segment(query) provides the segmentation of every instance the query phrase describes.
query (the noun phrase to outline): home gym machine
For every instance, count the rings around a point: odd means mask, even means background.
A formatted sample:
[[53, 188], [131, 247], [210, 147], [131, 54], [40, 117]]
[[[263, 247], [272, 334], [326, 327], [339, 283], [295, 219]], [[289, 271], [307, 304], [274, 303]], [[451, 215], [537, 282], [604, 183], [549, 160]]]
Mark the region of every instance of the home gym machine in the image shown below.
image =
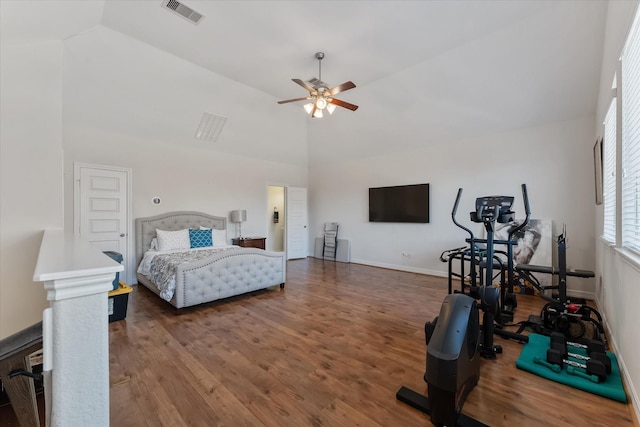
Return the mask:
[[[482, 427], [486, 425], [461, 413], [462, 407], [468, 395], [477, 384], [479, 379], [480, 357], [495, 358], [496, 349], [493, 344], [493, 333], [498, 333], [494, 326], [495, 316], [500, 304], [501, 290], [493, 286], [493, 236], [496, 222], [512, 222], [514, 213], [510, 210], [514, 197], [493, 196], [476, 199], [476, 211], [470, 213], [472, 221], [484, 224], [487, 232], [487, 239], [476, 239], [471, 231], [457, 222], [455, 216], [463, 190], [459, 189], [451, 216], [455, 224], [469, 233], [471, 268], [474, 278], [477, 267], [484, 270], [486, 279], [478, 285], [473, 277], [469, 293], [450, 293], [445, 297], [438, 316], [431, 322], [425, 323], [425, 334], [427, 349], [425, 381], [427, 385], [428, 397], [402, 386], [395, 395], [397, 399], [429, 415], [433, 424], [440, 426]], [[500, 335], [527, 343], [528, 337], [500, 330]], [[486, 243], [485, 253], [482, 258], [475, 249], [476, 244]], [[522, 185], [523, 195], [528, 220], [529, 210], [526, 186]], [[479, 308], [483, 310], [483, 325], [479, 321]], [[511, 255], [512, 246], [507, 252]]]
[[[521, 322], [519, 332], [527, 328], [539, 334], [548, 335], [555, 333], [562, 333], [567, 339], [591, 341], [600, 340], [606, 348], [607, 343], [600, 313], [592, 307], [588, 306], [585, 300], [581, 298], [570, 298], [567, 294], [567, 277], [591, 278], [595, 276], [594, 272], [587, 270], [567, 269], [566, 256], [566, 226], [558, 237], [557, 244], [558, 267], [521, 264], [516, 265], [516, 271], [521, 280], [526, 280], [539, 290], [542, 298], [548, 301], [541, 311], [540, 316], [530, 315], [527, 321]], [[558, 275], [557, 285], [549, 286], [542, 286], [533, 273], [542, 274]], [[550, 296], [544, 293], [548, 290], [556, 290], [559, 292]], [[588, 332], [586, 325], [593, 326]]]
[[[539, 291], [542, 298], [552, 302], [556, 301], [562, 303], [567, 303], [572, 302], [580, 304], [585, 304], [585, 299], [572, 298], [570, 301], [567, 295], [567, 277], [591, 278], [595, 277], [594, 272], [589, 270], [567, 269], [566, 260], [566, 250], [567, 246], [566, 239], [566, 225], [562, 233], [558, 237], [557, 243], [558, 267], [543, 266], [527, 264], [517, 264], [516, 269], [518, 276], [529, 282], [534, 287]], [[543, 286], [536, 277], [534, 273], [543, 274], [547, 274], [558, 277], [557, 285]], [[545, 293], [549, 290], [558, 290], [557, 296], [553, 294], [550, 296]]]

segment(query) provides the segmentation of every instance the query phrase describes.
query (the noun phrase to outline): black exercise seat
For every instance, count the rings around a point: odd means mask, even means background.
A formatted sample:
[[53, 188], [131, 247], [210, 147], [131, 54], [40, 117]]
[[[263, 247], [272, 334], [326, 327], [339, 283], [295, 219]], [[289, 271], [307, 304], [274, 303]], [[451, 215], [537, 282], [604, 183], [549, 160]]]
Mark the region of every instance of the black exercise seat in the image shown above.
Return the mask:
[[[515, 268], [520, 271], [534, 273], [541, 273], [545, 274], [558, 275], [561, 273], [560, 269], [556, 267], [544, 266], [525, 264], [518, 264]], [[592, 271], [586, 270], [570, 269], [566, 269], [566, 276], [585, 278], [590, 278], [595, 277], [595, 273]]]

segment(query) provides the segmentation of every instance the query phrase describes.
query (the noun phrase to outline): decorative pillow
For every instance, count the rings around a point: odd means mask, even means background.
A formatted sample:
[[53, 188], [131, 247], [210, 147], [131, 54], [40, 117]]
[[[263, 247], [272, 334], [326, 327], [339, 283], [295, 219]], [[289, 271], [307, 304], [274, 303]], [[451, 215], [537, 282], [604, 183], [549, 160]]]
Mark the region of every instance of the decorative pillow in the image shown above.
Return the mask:
[[176, 231], [168, 231], [156, 229], [158, 245], [158, 250], [163, 251], [181, 249], [189, 249], [191, 246], [189, 234], [189, 229], [185, 229]]
[[219, 246], [223, 246], [228, 245], [227, 236], [226, 230], [221, 230], [213, 229], [212, 231], [212, 235], [214, 243], [214, 245]]
[[158, 245], [157, 238], [153, 238], [150, 244], [150, 250], [157, 251], [158, 249]]
[[224, 246], [228, 245], [227, 234], [226, 229], [222, 230], [208, 228], [206, 227], [200, 226], [200, 230], [211, 230], [212, 232], [212, 236], [213, 246]]
[[212, 233], [211, 229], [206, 230], [196, 229], [189, 229], [190, 241], [190, 247], [192, 248], [209, 247], [213, 246], [212, 237]]

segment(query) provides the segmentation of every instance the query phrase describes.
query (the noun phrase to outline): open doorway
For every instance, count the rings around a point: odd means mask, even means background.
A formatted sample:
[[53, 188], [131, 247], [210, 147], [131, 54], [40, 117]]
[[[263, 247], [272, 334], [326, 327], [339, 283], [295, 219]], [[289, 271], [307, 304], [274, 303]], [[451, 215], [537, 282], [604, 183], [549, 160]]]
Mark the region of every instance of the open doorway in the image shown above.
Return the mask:
[[285, 187], [281, 186], [274, 186], [268, 185], [268, 191], [267, 212], [268, 216], [267, 239], [266, 249], [272, 251], [285, 251], [285, 228], [286, 223], [285, 200]]

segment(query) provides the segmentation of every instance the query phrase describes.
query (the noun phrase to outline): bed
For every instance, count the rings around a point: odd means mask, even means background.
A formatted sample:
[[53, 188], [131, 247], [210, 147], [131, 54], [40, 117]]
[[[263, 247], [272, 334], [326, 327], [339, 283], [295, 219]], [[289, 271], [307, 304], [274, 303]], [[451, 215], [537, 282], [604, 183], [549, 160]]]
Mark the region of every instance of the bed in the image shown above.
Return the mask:
[[[284, 252], [273, 252], [255, 248], [242, 248], [228, 244], [226, 233], [226, 218], [190, 211], [177, 211], [154, 216], [135, 219], [137, 274], [138, 283], [143, 285], [177, 308], [188, 307], [277, 285], [283, 288], [286, 278], [286, 258]], [[190, 233], [198, 234], [197, 230], [211, 229], [214, 247], [204, 247], [193, 249], [174, 250], [165, 244], [163, 248], [158, 248], [158, 237], [164, 237], [169, 234], [181, 234], [186, 229], [191, 229]], [[162, 267], [163, 262], [167, 271], [173, 269], [174, 275], [172, 279], [166, 279], [168, 283], [173, 283], [173, 290], [155, 284], [151, 278], [158, 279], [157, 273]], [[184, 252], [198, 252], [196, 260], [187, 260], [188, 255]], [[180, 261], [170, 260], [171, 257], [179, 258]], [[170, 262], [174, 262], [173, 267], [169, 266]]]

